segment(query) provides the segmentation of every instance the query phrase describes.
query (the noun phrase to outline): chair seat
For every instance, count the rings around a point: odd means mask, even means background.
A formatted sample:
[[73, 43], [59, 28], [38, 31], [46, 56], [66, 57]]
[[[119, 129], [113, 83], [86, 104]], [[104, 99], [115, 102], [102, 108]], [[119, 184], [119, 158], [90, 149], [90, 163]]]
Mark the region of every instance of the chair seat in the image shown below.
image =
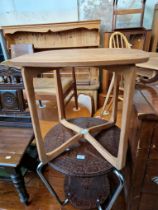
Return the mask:
[[[48, 164], [54, 168], [58, 171], [66, 175], [73, 176], [89, 177], [108, 173], [113, 167], [110, 163], [105, 160], [96, 150], [96, 149], [83, 139], [81, 139], [80, 142], [72, 146], [71, 146], [70, 150], [64, 153], [53, 160]], [[62, 124], [58, 124], [50, 130], [47, 134], [45, 138], [45, 148], [47, 152], [49, 152], [56, 148], [73, 136], [75, 133], [61, 125]], [[93, 134], [103, 147], [107, 149], [112, 155], [117, 156], [119, 142], [120, 130], [116, 125], [108, 130]], [[105, 123], [105, 120], [100, 119], [96, 118], [76, 118], [74, 119], [70, 119], [69, 122], [73, 123], [83, 128], [88, 128], [97, 125]]]

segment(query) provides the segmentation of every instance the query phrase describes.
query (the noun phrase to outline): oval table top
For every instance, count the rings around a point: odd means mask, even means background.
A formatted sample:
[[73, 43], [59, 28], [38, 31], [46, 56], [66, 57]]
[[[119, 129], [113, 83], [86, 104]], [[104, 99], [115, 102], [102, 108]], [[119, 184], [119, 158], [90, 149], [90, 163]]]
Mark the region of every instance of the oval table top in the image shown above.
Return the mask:
[[16, 66], [25, 67], [65, 67], [70, 66], [68, 67], [83, 66], [97, 66], [118, 65], [133, 64], [145, 62], [147, 61], [149, 57], [148, 53], [141, 50], [133, 49], [123, 49], [95, 48], [89, 48], [87, 49], [74, 49], [54, 50], [46, 51], [20, 56], [16, 58], [10, 60], [10, 63]]

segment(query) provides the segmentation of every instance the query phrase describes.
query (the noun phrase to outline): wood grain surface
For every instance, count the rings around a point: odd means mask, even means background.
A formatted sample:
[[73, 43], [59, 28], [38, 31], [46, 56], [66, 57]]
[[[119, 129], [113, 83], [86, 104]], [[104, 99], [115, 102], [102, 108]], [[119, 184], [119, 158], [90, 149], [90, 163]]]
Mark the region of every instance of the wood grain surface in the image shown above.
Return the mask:
[[47, 51], [31, 54], [33, 55], [26, 55], [15, 58], [11, 60], [11, 63], [16, 66], [31, 67], [65, 67], [70, 66], [68, 67], [74, 66], [72, 67], [79, 66], [97, 66], [118, 65], [133, 64], [145, 62], [147, 61], [149, 57], [148, 53], [144, 52], [140, 50], [130, 49], [117, 49], [97, 48], [94, 48], [90, 49], [73, 49], [59, 50]]
[[140, 63], [136, 65], [137, 67], [149, 69], [153, 70], [157, 70], [158, 72], [158, 53], [149, 53], [149, 57], [150, 56], [148, 61], [143, 63]]
[[33, 138], [34, 137], [32, 128], [14, 128], [0, 127], [0, 164], [1, 166], [6, 165], [10, 166], [15, 167], [19, 164], [24, 154], [24, 152], [29, 144]]

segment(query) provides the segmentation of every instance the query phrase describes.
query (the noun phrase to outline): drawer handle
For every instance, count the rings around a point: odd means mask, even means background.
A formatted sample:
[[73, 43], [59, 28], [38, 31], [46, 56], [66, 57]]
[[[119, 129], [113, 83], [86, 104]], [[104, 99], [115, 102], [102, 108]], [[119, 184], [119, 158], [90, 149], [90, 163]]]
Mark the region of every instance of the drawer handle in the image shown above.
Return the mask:
[[158, 185], [158, 176], [156, 176], [151, 179], [152, 181], [153, 182]]

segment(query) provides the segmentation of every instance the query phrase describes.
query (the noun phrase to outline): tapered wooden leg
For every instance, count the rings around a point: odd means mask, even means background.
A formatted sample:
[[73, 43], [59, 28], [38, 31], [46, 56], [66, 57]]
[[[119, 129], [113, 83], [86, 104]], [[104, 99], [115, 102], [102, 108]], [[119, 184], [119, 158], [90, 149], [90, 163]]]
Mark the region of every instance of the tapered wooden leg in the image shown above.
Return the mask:
[[135, 66], [127, 66], [127, 71], [125, 71], [123, 72], [124, 80], [124, 97], [123, 104], [121, 126], [120, 141], [118, 155], [119, 158], [118, 163], [118, 167], [116, 168], [121, 169], [124, 165], [125, 167], [126, 156], [128, 144], [128, 138], [130, 119], [131, 111], [133, 100], [134, 91], [135, 87], [135, 83], [136, 75]]
[[34, 69], [34, 73], [35, 75], [32, 75], [32, 69], [30, 68], [24, 68], [22, 69], [22, 73], [25, 89], [28, 102], [29, 109], [31, 116], [33, 128], [35, 136], [36, 142], [37, 147], [40, 160], [44, 163], [48, 162], [47, 161], [46, 153], [45, 151], [44, 144], [41, 132], [39, 121], [36, 104], [35, 97], [33, 82], [33, 76], [35, 76], [37, 74], [39, 74], [39, 69], [38, 69], [36, 74]]

